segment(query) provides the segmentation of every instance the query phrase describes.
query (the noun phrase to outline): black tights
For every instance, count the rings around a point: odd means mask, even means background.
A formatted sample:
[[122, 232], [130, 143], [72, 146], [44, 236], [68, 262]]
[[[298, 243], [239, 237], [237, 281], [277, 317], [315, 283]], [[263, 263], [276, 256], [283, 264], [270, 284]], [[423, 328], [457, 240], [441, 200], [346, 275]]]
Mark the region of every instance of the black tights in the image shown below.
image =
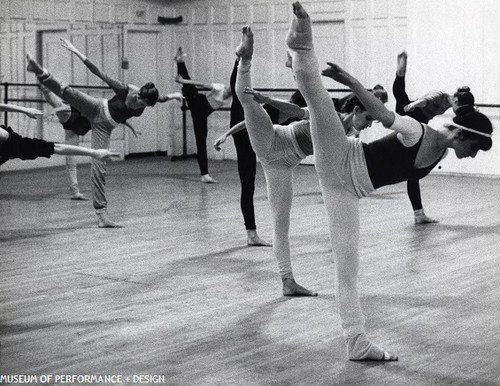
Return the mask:
[[[206, 143], [208, 130], [207, 121], [208, 117], [214, 110], [209, 103], [205, 95], [198, 92], [197, 86], [184, 84], [182, 88], [183, 95], [186, 99], [187, 104], [190, 110], [193, 123], [193, 127], [196, 141], [197, 151], [197, 159], [201, 174], [202, 175], [208, 174], [208, 160]], [[183, 62], [177, 64], [177, 71], [180, 76], [185, 79], [190, 79], [185, 63]]]
[[[393, 93], [396, 100], [396, 113], [402, 116], [409, 116], [422, 123], [427, 124], [429, 120], [420, 108], [417, 108], [409, 112], [404, 112], [404, 107], [411, 102], [405, 90], [405, 77], [396, 75], [393, 85]], [[407, 191], [413, 210], [418, 210], [423, 208], [421, 197], [421, 193], [418, 179], [407, 180]]]
[[[247, 131], [246, 129], [232, 135], [235, 144], [237, 155], [238, 172], [240, 178], [241, 188], [240, 205], [245, 224], [245, 229], [256, 229], [254, 205], [253, 198], [255, 190], [256, 164], [256, 155], [252, 148]], [[233, 96], [230, 113], [230, 127], [244, 120], [244, 112], [240, 102], [236, 95], [235, 89], [238, 61], [236, 59], [230, 79], [230, 85]]]

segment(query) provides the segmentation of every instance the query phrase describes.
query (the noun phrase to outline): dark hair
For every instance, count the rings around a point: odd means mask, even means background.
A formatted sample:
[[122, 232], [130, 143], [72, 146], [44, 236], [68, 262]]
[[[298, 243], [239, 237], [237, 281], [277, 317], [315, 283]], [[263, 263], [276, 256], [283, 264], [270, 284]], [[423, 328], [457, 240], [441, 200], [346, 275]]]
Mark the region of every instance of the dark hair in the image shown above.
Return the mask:
[[366, 110], [365, 106], [364, 106], [356, 95], [352, 94], [347, 99], [342, 106], [341, 111], [345, 113], [349, 113], [353, 112], [354, 109], [357, 105], [362, 111], [366, 111]]
[[464, 86], [459, 88], [458, 88], [456, 92], [454, 93], [453, 97], [457, 98], [457, 104], [460, 106], [473, 106], [475, 102], [474, 95], [470, 92], [470, 88], [468, 86]]
[[383, 102], [381, 103], [387, 103], [388, 101], [388, 96], [387, 92], [384, 87], [379, 84], [378, 84], [373, 87], [372, 93], [378, 98]]
[[[483, 133], [488, 134], [492, 134], [493, 129], [492, 124], [488, 117], [478, 111], [474, 110], [475, 111], [455, 116], [452, 121], [457, 124]], [[472, 139], [478, 141], [478, 145], [479, 149], [485, 151], [489, 150], [492, 146], [492, 141], [491, 137], [487, 137], [468, 131], [462, 130], [462, 140]]]
[[290, 98], [290, 102], [299, 106], [300, 107], [306, 107], [307, 105], [304, 98], [298, 89], [292, 95]]
[[149, 82], [140, 88], [139, 93], [139, 97], [142, 99], [146, 101], [149, 106], [154, 106], [156, 103], [159, 97], [159, 93], [155, 86], [153, 82]]

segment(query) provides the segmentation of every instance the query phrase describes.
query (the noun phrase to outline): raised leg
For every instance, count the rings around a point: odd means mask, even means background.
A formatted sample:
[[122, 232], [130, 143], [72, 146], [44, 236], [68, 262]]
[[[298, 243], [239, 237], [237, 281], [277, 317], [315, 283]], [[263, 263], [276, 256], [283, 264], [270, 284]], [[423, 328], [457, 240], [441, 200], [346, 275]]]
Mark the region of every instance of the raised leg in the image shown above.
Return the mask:
[[315, 152], [315, 161], [329, 222], [330, 236], [336, 270], [335, 293], [347, 345], [349, 360], [377, 360], [396, 359], [375, 346], [366, 338], [364, 330], [364, 319], [361, 309], [358, 290], [359, 248], [359, 200], [346, 190], [342, 179], [344, 154], [347, 149], [347, 142], [342, 125], [331, 100], [322, 83], [317, 59], [313, 49], [311, 20], [300, 3], [293, 3], [294, 15], [287, 38], [287, 44], [292, 53], [292, 65], [300, 91], [304, 97], [310, 110], [311, 118], [311, 131]]
[[251, 75], [250, 71], [251, 67], [251, 60], [253, 52], [253, 33], [250, 27], [247, 26], [242, 29], [242, 41], [236, 50], [236, 54], [240, 57], [236, 82], [236, 94], [243, 107], [245, 116], [245, 122], [252, 146], [257, 156], [264, 160], [270, 149], [274, 132], [274, 128], [271, 119], [262, 106], [262, 105], [255, 101], [253, 95], [243, 93], [246, 87], [252, 88]]

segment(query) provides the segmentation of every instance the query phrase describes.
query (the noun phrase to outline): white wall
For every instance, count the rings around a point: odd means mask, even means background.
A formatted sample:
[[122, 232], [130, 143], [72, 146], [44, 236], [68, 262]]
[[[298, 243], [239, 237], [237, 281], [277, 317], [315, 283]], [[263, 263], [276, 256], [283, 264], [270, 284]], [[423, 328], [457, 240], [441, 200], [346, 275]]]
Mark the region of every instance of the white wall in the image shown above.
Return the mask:
[[[24, 52], [36, 48], [36, 30], [53, 25], [65, 25], [70, 34], [77, 35], [119, 33], [122, 24], [128, 28], [162, 28], [163, 49], [159, 59], [165, 71], [159, 85], [166, 91], [181, 90], [173, 81], [175, 65], [172, 59], [178, 45], [182, 45], [188, 55], [187, 65], [194, 79], [228, 83], [234, 57], [233, 50], [240, 39], [240, 27], [251, 22], [256, 33], [258, 50], [256, 55], [254, 77], [255, 87], [295, 87], [288, 71], [283, 67], [284, 51], [284, 39], [291, 16], [291, 1], [277, 0], [181, 0], [177, 1], [73, 0], [68, 1], [52, 0], [27, 1], [19, 0], [2, 0], [0, 11], [0, 73], [5, 74], [4, 81], [31, 81], [24, 70]], [[396, 65], [396, 56], [402, 49], [408, 49], [409, 57], [407, 88], [411, 98], [437, 88], [452, 92], [458, 86], [466, 84], [472, 88], [478, 103], [498, 104], [500, 48], [496, 41], [500, 33], [500, 2], [496, 0], [326, 0], [303, 2], [318, 30], [328, 23], [343, 23], [345, 34], [344, 61], [346, 67], [368, 87], [381, 83], [389, 92], [389, 108], [395, 107], [391, 91]], [[481, 154], [474, 160], [457, 160], [452, 153], [440, 165], [443, 172], [500, 175], [498, 145], [488, 152]], [[172, 155], [182, 154], [182, 140], [181, 113], [178, 106], [169, 105], [162, 113], [164, 142], [158, 150], [166, 150]], [[213, 114], [209, 120], [209, 157], [234, 159], [236, 155], [231, 141], [225, 145], [223, 152], [217, 152], [210, 147], [213, 140], [228, 128], [229, 112], [221, 111]], [[158, 25], [157, 16], [175, 17], [182, 16], [184, 20], [180, 25]], [[500, 109], [481, 109], [493, 119], [495, 128], [499, 129]], [[376, 127], [362, 136], [366, 140], [371, 140], [385, 133], [385, 128]], [[188, 116], [188, 153], [195, 152], [194, 138]], [[322, 58], [329, 58], [332, 51], [327, 44], [318, 49]], [[325, 79], [325, 87], [340, 88], [339, 84]], [[447, 115], [430, 123], [438, 127], [441, 121], [452, 116]], [[103, 63], [109, 63], [112, 59], [103, 51]], [[30, 126], [27, 134], [37, 135], [37, 130]], [[126, 71], [117, 74], [126, 82]], [[125, 46], [125, 50], [141, 48]], [[123, 135], [125, 150], [127, 138]]]
[[[437, 1], [427, 0], [409, 1], [408, 13], [409, 59], [407, 78], [407, 87], [410, 95], [417, 96], [431, 89], [440, 89], [453, 93], [459, 86], [468, 85], [475, 96], [476, 103], [489, 104], [500, 104], [500, 45], [498, 41], [500, 34], [500, 2], [496, 0], [443, 0]], [[485, 152], [480, 152], [475, 159], [458, 160], [452, 152], [441, 164], [440, 172], [457, 173], [471, 173], [485, 175], [500, 175], [500, 146], [498, 138], [500, 127], [500, 108], [479, 108], [482, 112], [489, 116], [493, 123], [495, 131], [492, 150]], [[430, 124], [436, 128], [454, 116], [449, 112], [443, 116], [434, 119]]]

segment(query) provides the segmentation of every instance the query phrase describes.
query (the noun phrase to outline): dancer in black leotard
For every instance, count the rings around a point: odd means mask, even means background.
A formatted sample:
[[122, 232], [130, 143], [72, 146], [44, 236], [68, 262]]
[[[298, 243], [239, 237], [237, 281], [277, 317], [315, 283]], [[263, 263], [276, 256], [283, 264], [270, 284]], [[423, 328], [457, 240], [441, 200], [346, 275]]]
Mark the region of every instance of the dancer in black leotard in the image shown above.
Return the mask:
[[[394, 356], [373, 344], [366, 335], [357, 282], [359, 266], [359, 240], [360, 234], [359, 199], [368, 195], [379, 187], [425, 176], [444, 156], [449, 148], [454, 150], [458, 158], [475, 157], [479, 150], [488, 151], [492, 145], [492, 123], [487, 117], [476, 111], [456, 117], [441, 129], [436, 130], [409, 117], [400, 116], [386, 109], [382, 102], [364, 88], [360, 82], [338, 66], [332, 63], [321, 73], [314, 49], [311, 19], [299, 2], [295, 2], [293, 19], [287, 38], [288, 47], [292, 50], [293, 68], [299, 89], [306, 100], [310, 113], [310, 124], [315, 156], [315, 164], [329, 220], [330, 236], [336, 271], [335, 285], [338, 308], [344, 330], [349, 360], [398, 360]], [[320, 73], [330, 77], [348, 87], [356, 94], [371, 116], [394, 132], [378, 140], [365, 145], [359, 140], [346, 137], [343, 127], [329, 95], [323, 85]]]
[[[396, 100], [396, 113], [400, 115], [407, 115], [422, 123], [426, 124], [433, 118], [438, 115], [442, 114], [451, 107], [457, 115], [472, 110], [474, 105], [474, 96], [470, 92], [470, 88], [465, 86], [458, 89], [453, 96], [441, 91], [431, 91], [416, 100], [411, 101], [408, 96], [405, 89], [405, 79], [407, 68], [407, 63], [408, 57], [406, 51], [402, 51], [397, 58], [397, 67], [395, 79], [393, 85], [393, 93]], [[407, 191], [414, 213], [414, 220], [416, 224], [420, 224], [437, 223], [438, 221], [427, 216], [423, 208], [421, 197], [420, 183], [418, 179], [409, 179], [407, 183]]]
[[[192, 80], [189, 75], [185, 62], [186, 55], [180, 46], [174, 59], [177, 63], [177, 73], [176, 82], [182, 84], [182, 92], [185, 98], [191, 114], [196, 142], [197, 152], [197, 159], [201, 175], [201, 181], [205, 183], [217, 183], [217, 181], [210, 176], [208, 169], [208, 162], [207, 147], [206, 143], [208, 131], [208, 124], [207, 122], [209, 115], [229, 101], [231, 97], [231, 90], [223, 84], [215, 83], [205, 83]], [[198, 87], [211, 90], [206, 95], [198, 91]]]

